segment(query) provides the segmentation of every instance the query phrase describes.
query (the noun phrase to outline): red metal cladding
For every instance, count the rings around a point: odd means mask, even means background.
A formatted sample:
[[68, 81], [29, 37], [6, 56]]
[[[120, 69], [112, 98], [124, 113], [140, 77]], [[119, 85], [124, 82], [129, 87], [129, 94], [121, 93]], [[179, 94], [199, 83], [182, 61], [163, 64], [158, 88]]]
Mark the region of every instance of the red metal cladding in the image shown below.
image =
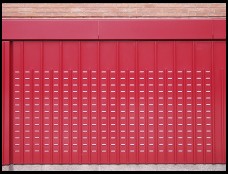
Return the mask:
[[197, 40], [202, 39], [226, 39], [226, 20], [222, 19], [159, 19], [111, 19], [96, 19], [92, 20], [70, 19], [55, 19], [57, 20], [49, 19], [2, 19], [2, 39], [7, 40], [76, 40], [81, 39], [85, 40], [98, 39], [108, 40], [112, 39], [117, 40], [121, 39], [142, 40], [168, 40], [172, 39], [176, 40], [191, 39]]
[[[181, 39], [212, 39], [214, 34], [213, 27], [213, 20], [187, 20], [189, 21], [178, 19], [180, 20], [168, 20], [162, 19], [164, 20], [137, 20], [137, 23], [133, 20], [104, 20], [100, 21], [99, 26], [99, 38], [102, 39], [157, 39], [161, 40], [162, 39], [176, 39], [174, 40]], [[221, 37], [219, 34], [217, 37]], [[222, 32], [216, 31], [220, 33]], [[224, 23], [224, 21], [221, 22]]]
[[9, 42], [5, 41], [7, 42], [2, 42], [2, 164], [5, 165], [9, 165], [10, 163], [10, 154], [9, 149], [10, 143], [10, 124], [9, 120], [10, 116], [10, 88], [9, 84], [10, 80], [10, 46]]
[[13, 41], [12, 46], [12, 58], [11, 75], [12, 89], [11, 93], [12, 107], [12, 147], [11, 151], [13, 164], [110, 164], [181, 163], [185, 164], [192, 163], [225, 163], [226, 146], [225, 101], [226, 78], [225, 55], [225, 41]]
[[2, 30], [2, 39], [11, 40], [45, 40], [50, 39], [54, 40], [58, 39], [65, 40], [70, 40], [75, 38], [80, 39], [97, 39], [98, 31], [98, 22], [94, 20], [59, 20], [61, 19], [56, 20], [46, 19], [47, 20], [37, 19], [9, 19], [3, 19], [2, 22], [3, 25]]
[[206, 164], [226, 163], [226, 55], [226, 37], [225, 26], [226, 20], [221, 19], [181, 20], [172, 19], [166, 20], [111, 20], [105, 19], [83, 20], [3, 19], [2, 66], [2, 161], [2, 165], [13, 164], [160, 164], [174, 163], [191, 164], [208, 163]]

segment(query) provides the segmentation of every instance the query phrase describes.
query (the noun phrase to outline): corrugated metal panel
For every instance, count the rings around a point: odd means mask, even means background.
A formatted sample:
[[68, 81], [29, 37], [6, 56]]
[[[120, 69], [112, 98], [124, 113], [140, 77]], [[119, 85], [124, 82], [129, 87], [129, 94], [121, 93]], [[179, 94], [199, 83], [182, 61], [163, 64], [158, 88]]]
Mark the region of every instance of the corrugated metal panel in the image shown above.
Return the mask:
[[82, 164], [137, 163], [225, 163], [226, 146], [225, 135], [226, 121], [225, 96], [226, 90], [225, 41], [78, 41], [14, 41], [12, 45], [13, 59], [11, 70], [12, 74], [12, 120], [13, 128], [12, 142], [13, 164]]
[[10, 161], [10, 151], [9, 153], [10, 147], [10, 123], [9, 121], [10, 117], [10, 91], [9, 87], [10, 77], [10, 43], [6, 41], [4, 42], [2, 42], [2, 164], [5, 165], [9, 165]]

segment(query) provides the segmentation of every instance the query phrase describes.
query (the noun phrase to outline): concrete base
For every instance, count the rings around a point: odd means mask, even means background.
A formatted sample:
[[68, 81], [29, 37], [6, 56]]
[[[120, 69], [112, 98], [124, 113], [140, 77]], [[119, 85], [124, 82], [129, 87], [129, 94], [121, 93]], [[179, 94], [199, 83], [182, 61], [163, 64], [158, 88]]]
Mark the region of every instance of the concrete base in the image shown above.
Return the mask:
[[9, 171], [9, 166], [2, 166], [2, 171]]
[[139, 165], [18, 165], [2, 166], [2, 171], [226, 171], [226, 165], [220, 164], [213, 165], [209, 164], [203, 165], [205, 164], [199, 164], [195, 165], [189, 164], [184, 165], [180, 164], [157, 164], [159, 165], [153, 164], [149, 164], [147, 165], [141, 164]]

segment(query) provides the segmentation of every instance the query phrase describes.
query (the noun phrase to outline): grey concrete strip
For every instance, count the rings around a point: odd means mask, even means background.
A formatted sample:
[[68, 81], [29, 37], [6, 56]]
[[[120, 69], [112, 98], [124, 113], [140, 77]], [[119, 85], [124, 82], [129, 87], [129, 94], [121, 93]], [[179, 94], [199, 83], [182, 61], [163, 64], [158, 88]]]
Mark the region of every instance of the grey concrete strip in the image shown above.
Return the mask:
[[9, 166], [2, 166], [2, 171], [9, 171]]
[[44, 165], [43, 167], [43, 171], [99, 171], [99, 165]]
[[[199, 164], [195, 165], [189, 164], [175, 164], [177, 165], [171, 164], [157, 164], [159, 165], [151, 164], [147, 164], [149, 165], [143, 164], [139, 164], [141, 165], [11, 165], [10, 170], [11, 171], [226, 171], [226, 165], [219, 164], [213, 165], [209, 164], [203, 165], [205, 164]], [[4, 166], [2, 167], [3, 171], [7, 171], [9, 170], [9, 166]]]
[[214, 171], [226, 171], [226, 165], [216, 164], [218, 165], [214, 165], [213, 168]]
[[12, 171], [43, 171], [43, 165], [12, 165], [11, 169], [9, 170]]
[[147, 165], [141, 164], [139, 165], [100, 165], [99, 167], [99, 171], [226, 171], [226, 165], [222, 165], [218, 164], [214, 165], [206, 164], [207, 165], [201, 164], [194, 165], [188, 164], [176, 164], [178, 165], [170, 164], [160, 164], [156, 165], [150, 164]]
[[99, 171], [157, 171], [157, 166], [159, 165], [146, 165], [142, 164], [138, 165], [124, 165], [120, 164], [122, 165], [99, 165]]
[[179, 164], [175, 165], [171, 164], [159, 164], [157, 170], [162, 171], [160, 170], [167, 171], [218, 171], [216, 170], [221, 171], [225, 171], [226, 169], [226, 165], [219, 165], [205, 164], [207, 165], [201, 164], [194, 165], [192, 164]]

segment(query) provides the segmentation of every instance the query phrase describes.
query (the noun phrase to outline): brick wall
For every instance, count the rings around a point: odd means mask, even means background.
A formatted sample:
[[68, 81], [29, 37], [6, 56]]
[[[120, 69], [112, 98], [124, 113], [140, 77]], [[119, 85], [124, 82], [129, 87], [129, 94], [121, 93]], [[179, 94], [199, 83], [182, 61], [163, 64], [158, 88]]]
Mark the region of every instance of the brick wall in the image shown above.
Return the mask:
[[226, 3], [2, 3], [2, 17], [7, 18], [42, 18], [48, 17], [55, 18], [101, 18], [105, 17], [112, 18], [132, 18], [171, 17], [226, 17]]

